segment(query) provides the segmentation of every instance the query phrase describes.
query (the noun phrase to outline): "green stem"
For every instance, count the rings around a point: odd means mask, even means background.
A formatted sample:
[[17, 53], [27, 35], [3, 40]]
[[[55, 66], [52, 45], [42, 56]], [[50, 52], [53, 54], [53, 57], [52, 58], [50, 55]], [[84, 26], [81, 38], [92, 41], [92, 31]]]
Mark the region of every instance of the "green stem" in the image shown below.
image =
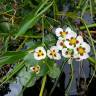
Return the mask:
[[93, 1], [89, 0], [90, 5], [90, 9], [91, 19], [93, 18], [93, 9], [92, 2]]
[[42, 84], [39, 96], [43, 96], [43, 93], [46, 81], [47, 77], [46, 74], [43, 78]]
[[71, 75], [70, 80], [68, 84], [65, 92], [65, 96], [70, 96], [68, 94], [70, 90], [72, 84], [73, 78], [73, 73], [74, 75], [73, 68], [73, 64], [71, 62], [70, 67], [71, 71]]
[[56, 0], [53, 0], [53, 7], [54, 19], [56, 19], [56, 14], [58, 14], [58, 9], [56, 4]]
[[18, 51], [23, 47], [23, 46], [26, 41], [27, 41], [28, 37], [25, 37], [24, 41], [22, 42], [20, 46], [15, 50]]
[[42, 45], [44, 45], [44, 14], [42, 17]]
[[[85, 25], [89, 28], [96, 27], [96, 23], [89, 25]], [[81, 26], [80, 29], [83, 30], [87, 28], [85, 26]]]
[[79, 0], [78, 3], [79, 1], [77, 8], [80, 8], [81, 5], [83, 0]]

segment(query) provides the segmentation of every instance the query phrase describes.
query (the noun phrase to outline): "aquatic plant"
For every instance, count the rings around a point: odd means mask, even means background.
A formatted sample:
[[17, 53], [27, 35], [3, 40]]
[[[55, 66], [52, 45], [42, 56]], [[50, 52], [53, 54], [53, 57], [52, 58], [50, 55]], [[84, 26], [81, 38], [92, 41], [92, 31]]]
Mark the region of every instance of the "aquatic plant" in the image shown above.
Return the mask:
[[[87, 85], [87, 89], [90, 84], [92, 80], [95, 75], [96, 65], [96, 55], [95, 42], [96, 44], [95, 36], [92, 34], [96, 34], [96, 30], [95, 32], [92, 28], [96, 28], [96, 22], [94, 21], [93, 20], [95, 16], [96, 7], [95, 4], [96, 4], [95, 0], [70, 0], [70, 2], [67, 2], [67, 0], [13, 0], [1, 0], [0, 3], [0, 70], [5, 69], [5, 71], [3, 72], [0, 71], [0, 87], [4, 84], [9, 83], [15, 80], [16, 82], [17, 78], [15, 77], [19, 77], [22, 86], [24, 86], [25, 87], [21, 90], [23, 91], [28, 87], [35, 85], [36, 81], [42, 78], [42, 81], [39, 96], [43, 96], [45, 84], [47, 80], [47, 76], [48, 76], [54, 79], [54, 85], [51, 91], [48, 95], [51, 96], [51, 95], [55, 88], [57, 84], [58, 80], [60, 76], [64, 71], [64, 65], [66, 64], [70, 64], [70, 78], [66, 87], [65, 94], [63, 95], [69, 95], [69, 93], [74, 77], [74, 61], [77, 61], [77, 64], [81, 62], [86, 60], [87, 61], [92, 65], [92, 74], [88, 84]], [[90, 23], [87, 19], [86, 21], [87, 15], [87, 13], [91, 16], [87, 17], [90, 19]], [[8, 65], [10, 66], [8, 70], [6, 70], [5, 66], [9, 66]], [[6, 72], [6, 74], [2, 74], [5, 72]], [[57, 63], [59, 62], [60, 64]]]

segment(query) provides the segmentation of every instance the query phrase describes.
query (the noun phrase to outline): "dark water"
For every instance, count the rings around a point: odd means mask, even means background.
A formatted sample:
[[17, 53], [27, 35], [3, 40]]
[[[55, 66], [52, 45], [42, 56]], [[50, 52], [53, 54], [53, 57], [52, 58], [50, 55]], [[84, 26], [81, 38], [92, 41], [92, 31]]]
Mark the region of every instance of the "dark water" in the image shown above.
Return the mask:
[[[87, 91], [86, 88], [86, 84], [85, 80], [87, 80], [90, 76], [90, 69], [89, 65], [90, 67], [89, 61], [88, 63], [85, 59], [85, 62], [84, 60], [82, 66], [79, 65], [82, 65], [78, 62], [73, 62], [74, 68], [74, 81], [73, 79], [72, 84], [69, 92], [70, 96], [84, 96], [85, 92]], [[57, 86], [56, 87], [53, 92], [52, 96], [64, 96], [65, 89], [68, 83], [68, 81], [70, 77], [70, 66], [69, 64], [65, 64], [64, 71], [64, 72], [60, 77], [57, 85], [59, 84], [59, 86]], [[10, 83], [9, 86], [9, 90], [6, 91], [9, 93], [5, 93], [6, 95], [3, 96], [16, 96], [20, 93], [21, 89], [22, 91], [22, 86], [19, 81], [19, 79], [17, 76], [17, 81], [15, 82]], [[27, 88], [24, 92], [23, 95], [24, 96], [39, 96], [39, 93], [41, 85], [41, 80], [42, 79], [38, 80], [34, 86], [32, 87]], [[46, 85], [45, 89], [47, 90], [47, 93], [49, 93], [54, 84], [51, 79], [51, 77], [50, 79], [48, 76]], [[95, 90], [93, 86], [92, 85], [91, 83], [92, 88], [93, 88], [92, 92], [93, 91]], [[6, 89], [8, 87], [7, 85]], [[0, 95], [1, 96], [2, 96], [4, 95]], [[45, 96], [47, 96], [46, 94]], [[95, 96], [94, 94], [93, 96]], [[90, 93], [90, 90], [89, 91]]]

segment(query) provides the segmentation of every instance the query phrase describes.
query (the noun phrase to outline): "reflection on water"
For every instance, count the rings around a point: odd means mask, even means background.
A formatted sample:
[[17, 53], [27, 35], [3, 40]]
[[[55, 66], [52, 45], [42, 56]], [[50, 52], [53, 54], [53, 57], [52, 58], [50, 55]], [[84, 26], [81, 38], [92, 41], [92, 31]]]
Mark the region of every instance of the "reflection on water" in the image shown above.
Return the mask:
[[19, 94], [22, 89], [22, 87], [19, 81], [19, 78], [17, 78], [17, 82], [13, 82], [9, 84], [11, 85], [9, 87], [11, 91], [9, 92], [7, 92], [9, 93], [4, 96], [17, 96], [18, 94], [18, 92]]
[[[85, 61], [82, 62], [82, 64], [79, 64], [79, 62], [73, 62], [73, 65], [74, 65], [74, 79], [73, 79], [73, 82], [72, 82], [71, 89], [70, 89], [70, 95], [77, 95], [78, 93], [77, 93], [77, 83], [79, 85], [79, 80], [80, 80], [80, 78], [87, 79], [89, 77], [89, 72], [90, 72], [89, 64], [90, 65], [89, 62]], [[65, 65], [64, 72], [65, 72], [65, 76], [67, 77], [65, 78], [65, 86], [67, 86], [68, 83], [68, 81], [70, 77], [70, 65], [67, 64]], [[85, 87], [86, 85], [82, 87]], [[81, 91], [84, 91], [84, 90], [81, 90]], [[81, 82], [81, 84], [83, 83]], [[81, 65], [83, 65], [81, 66]], [[83, 82], [84, 83], [84, 82]], [[83, 84], [84, 85], [84, 84]]]

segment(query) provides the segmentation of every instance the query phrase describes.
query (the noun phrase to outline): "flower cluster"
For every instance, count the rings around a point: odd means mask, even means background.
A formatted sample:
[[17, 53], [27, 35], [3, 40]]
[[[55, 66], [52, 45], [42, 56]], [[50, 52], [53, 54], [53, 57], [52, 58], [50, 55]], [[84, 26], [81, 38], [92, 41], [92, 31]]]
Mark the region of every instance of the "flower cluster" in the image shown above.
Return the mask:
[[80, 61], [80, 60], [87, 59], [89, 57], [88, 53], [90, 52], [90, 48], [89, 44], [86, 43], [83, 39], [81, 35], [77, 35], [75, 31], [74, 33], [73, 29], [72, 31], [71, 28], [67, 27], [66, 30], [64, 30], [61, 28], [57, 28], [55, 31], [55, 33], [58, 38], [56, 45], [51, 47], [51, 48], [46, 51], [43, 47], [37, 47], [34, 51], [34, 58], [37, 60], [41, 60], [46, 58], [47, 55], [50, 59], [60, 60], [61, 58], [61, 53], [63, 57], [67, 58], [71, 59], [69, 58], [74, 59]]
[[56, 34], [56, 36], [58, 36], [57, 46], [60, 51], [61, 49], [62, 55], [63, 56], [66, 58], [70, 58], [75, 59], [79, 61], [85, 59], [87, 59], [89, 57], [88, 53], [90, 52], [90, 48], [89, 44], [88, 44], [85, 42], [84, 41], [82, 37], [83, 36], [78, 35], [72, 30], [68, 27], [67, 27], [65, 31], [61, 28], [57, 28], [55, 32]]

